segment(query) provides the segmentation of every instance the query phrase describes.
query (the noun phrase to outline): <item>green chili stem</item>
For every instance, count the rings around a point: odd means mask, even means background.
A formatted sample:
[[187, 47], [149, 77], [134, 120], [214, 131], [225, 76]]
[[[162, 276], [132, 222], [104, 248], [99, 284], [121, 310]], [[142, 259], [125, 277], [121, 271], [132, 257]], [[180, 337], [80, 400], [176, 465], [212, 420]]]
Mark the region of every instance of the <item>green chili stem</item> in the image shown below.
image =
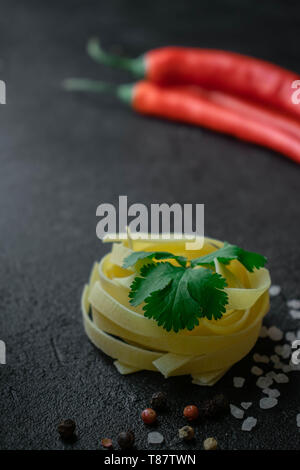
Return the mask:
[[63, 85], [64, 89], [68, 91], [80, 91], [85, 92], [104, 93], [108, 93], [112, 94], [116, 96], [122, 101], [130, 105], [132, 101], [133, 89], [134, 85], [130, 84], [118, 85], [118, 86], [100, 81], [82, 78], [71, 78], [64, 80]]
[[97, 38], [91, 38], [87, 44], [87, 52], [92, 59], [101, 64], [122, 69], [130, 72], [137, 77], [141, 78], [145, 76], [145, 64], [143, 56], [134, 59], [122, 57], [105, 52], [102, 48]]

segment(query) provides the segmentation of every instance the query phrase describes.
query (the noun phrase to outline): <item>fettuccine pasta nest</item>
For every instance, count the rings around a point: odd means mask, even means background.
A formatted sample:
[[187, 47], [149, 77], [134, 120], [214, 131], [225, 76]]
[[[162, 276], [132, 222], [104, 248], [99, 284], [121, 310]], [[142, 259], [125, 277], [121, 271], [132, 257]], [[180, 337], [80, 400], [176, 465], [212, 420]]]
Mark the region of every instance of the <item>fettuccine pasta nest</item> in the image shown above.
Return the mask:
[[263, 318], [269, 309], [269, 294], [270, 278], [269, 271], [264, 268], [249, 273], [237, 259], [225, 266], [215, 260], [215, 271], [225, 277], [227, 282], [226, 292], [229, 297], [225, 315], [219, 320], [200, 318], [199, 325], [192, 330], [182, 330], [177, 333], [173, 331], [168, 332], [151, 319], [146, 318], [143, 314], [142, 305], [134, 308], [129, 302], [128, 295], [131, 283], [137, 274], [133, 269], [122, 269], [124, 259], [133, 251], [167, 251], [190, 259], [210, 253], [222, 247], [223, 242], [205, 237], [203, 248], [197, 251], [185, 250], [185, 240], [156, 241], [150, 240], [123, 240], [117, 243], [113, 243], [111, 252], [94, 265], [88, 285], [85, 286], [82, 297], [82, 308], [84, 325], [86, 333], [94, 345], [115, 360], [114, 365], [121, 374], [128, 374], [142, 370], [158, 371], [165, 377], [191, 374], [193, 383], [200, 385], [212, 385], [218, 381], [231, 366], [247, 355], [257, 341]]

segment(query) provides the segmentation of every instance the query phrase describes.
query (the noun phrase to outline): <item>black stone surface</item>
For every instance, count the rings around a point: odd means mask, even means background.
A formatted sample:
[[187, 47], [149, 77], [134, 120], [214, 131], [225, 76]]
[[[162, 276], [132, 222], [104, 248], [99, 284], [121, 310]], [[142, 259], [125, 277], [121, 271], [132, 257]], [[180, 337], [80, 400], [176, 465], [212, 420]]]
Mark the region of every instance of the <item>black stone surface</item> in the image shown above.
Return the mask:
[[[283, 295], [273, 300], [266, 324], [276, 324], [286, 331], [298, 329], [300, 325], [287, 314], [286, 299], [300, 297], [299, 276], [300, 255], [299, 244], [299, 167], [274, 152], [200, 129], [139, 116], [110, 97], [67, 94], [61, 88], [62, 79], [72, 76], [87, 76], [120, 83], [132, 80], [127, 74], [96, 65], [85, 55], [85, 43], [90, 36], [98, 35], [106, 47], [114, 46], [133, 56], [160, 45], [177, 44], [228, 49], [267, 59], [299, 72], [299, 6], [293, 1], [154, 1], [38, 1], [16, 2], [2, 0], [0, 20], [0, 77], [7, 83], [7, 104], [0, 106], [0, 337], [7, 344], [7, 365], [0, 365], [0, 449], [99, 449], [102, 436], [115, 438], [118, 432], [131, 428], [136, 431], [138, 450], [147, 448], [147, 429], [139, 418], [140, 411], [147, 406], [153, 391], [164, 390], [169, 394], [170, 410], [159, 418], [158, 429], [167, 439], [162, 449], [201, 449], [204, 437], [215, 436], [221, 449], [299, 449], [299, 431], [296, 426], [296, 414], [300, 412], [299, 393], [300, 378], [296, 373], [290, 374], [290, 383], [277, 386], [282, 393], [277, 408], [262, 412], [257, 404], [261, 395], [250, 372], [252, 353], [237, 365], [212, 389], [192, 385], [189, 377], [165, 379], [158, 374], [148, 372], [121, 377], [108, 358], [91, 345], [83, 332], [80, 309], [80, 294], [94, 260], [100, 258], [107, 250], [95, 236], [96, 206], [102, 202], [116, 203], [120, 194], [127, 194], [130, 202], [205, 203], [205, 233], [267, 254], [274, 283], [282, 285]], [[184, 423], [182, 412], [184, 405], [198, 402], [224, 390], [231, 402], [254, 401], [247, 415], [258, 417], [258, 426], [250, 433], [241, 432], [241, 422], [229, 416], [217, 422], [207, 422], [197, 425], [197, 439], [190, 446], [177, 442], [177, 431]], [[78, 441], [69, 446], [61, 442], [55, 429], [61, 418], [74, 418], [78, 424]], [[259, 339], [254, 351], [272, 353], [275, 343]], [[232, 388], [233, 376], [247, 377], [246, 386], [241, 390]]]

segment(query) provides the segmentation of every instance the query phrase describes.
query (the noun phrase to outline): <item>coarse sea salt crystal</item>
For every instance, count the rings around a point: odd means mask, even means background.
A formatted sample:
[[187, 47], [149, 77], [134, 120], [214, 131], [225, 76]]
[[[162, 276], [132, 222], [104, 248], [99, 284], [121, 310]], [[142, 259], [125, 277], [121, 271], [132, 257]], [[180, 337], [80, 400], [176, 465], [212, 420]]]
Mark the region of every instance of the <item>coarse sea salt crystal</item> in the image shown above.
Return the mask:
[[259, 334], [259, 337], [264, 338], [266, 338], [268, 335], [268, 329], [264, 326], [262, 326]]
[[250, 431], [255, 427], [257, 423], [257, 419], [253, 417], [249, 417], [245, 419], [242, 424], [242, 431]]
[[300, 310], [296, 310], [292, 309], [288, 311], [290, 312], [289, 313], [292, 318], [296, 320], [299, 319], [300, 319]]
[[245, 378], [241, 377], [234, 377], [233, 380], [234, 387], [238, 388], [242, 388], [243, 387], [245, 382]]
[[291, 332], [287, 332], [285, 336], [286, 340], [290, 342], [293, 342], [296, 338], [296, 334], [294, 332], [290, 331]]
[[253, 366], [251, 369], [251, 373], [254, 375], [259, 376], [263, 374], [263, 370], [260, 368], [256, 366]]
[[272, 397], [269, 396], [269, 397], [262, 398], [259, 403], [260, 408], [263, 409], [268, 409], [272, 408], [278, 404], [278, 400], [276, 398]]
[[271, 386], [273, 382], [273, 379], [271, 377], [267, 377], [267, 376], [265, 377], [259, 377], [256, 382], [256, 385], [260, 388], [265, 389]]
[[263, 363], [268, 364], [270, 360], [269, 360], [268, 356], [264, 355], [261, 355], [257, 353], [253, 355], [253, 360], [258, 363]]
[[275, 296], [279, 295], [281, 291], [281, 287], [278, 285], [273, 285], [269, 288], [269, 292], [270, 296]]
[[300, 413], [299, 414], [298, 413], [296, 417], [297, 427], [300, 427]]
[[284, 363], [283, 363], [279, 361], [280, 362], [276, 362], [274, 365], [274, 369], [279, 370], [277, 369], [282, 369], [284, 367]]
[[285, 359], [289, 358], [291, 353], [291, 349], [290, 345], [286, 344], [284, 344], [282, 348], [281, 356], [284, 360]]
[[148, 433], [148, 444], [159, 444], [163, 443], [164, 439], [164, 436], [160, 433], [155, 431], [153, 432]]
[[275, 354], [270, 356], [271, 361], [275, 364], [281, 361], [280, 360], [280, 359], [278, 355]]
[[291, 349], [290, 345], [286, 344], [282, 345], [277, 345], [275, 348], [275, 352], [281, 356], [282, 358], [286, 359], [290, 356], [291, 350]]
[[292, 371], [292, 367], [288, 364], [286, 364], [282, 367], [282, 371], [285, 373], [288, 373]]
[[250, 408], [251, 407], [253, 403], [251, 402], [241, 402], [241, 407], [246, 410]]
[[232, 404], [230, 404], [230, 409], [232, 416], [236, 418], [237, 419], [242, 419], [244, 416], [244, 411], [239, 408], [236, 406]]
[[283, 333], [280, 329], [275, 326], [273, 326], [268, 329], [268, 335], [271, 340], [276, 341], [280, 341], [283, 337]]
[[292, 309], [299, 310], [300, 308], [300, 300], [296, 299], [292, 299], [287, 301], [287, 306]]
[[274, 376], [274, 380], [278, 383], [288, 383], [289, 381], [289, 380], [288, 376], [283, 373], [279, 373], [278, 375], [277, 373], [275, 378]]
[[277, 374], [273, 371], [269, 371], [266, 375], [266, 377], [268, 377], [272, 379], [273, 379], [275, 378]]
[[267, 394], [270, 397], [274, 398], [278, 398], [280, 395], [280, 391], [278, 389], [274, 389], [266, 388], [267, 389], [263, 389], [263, 393]]

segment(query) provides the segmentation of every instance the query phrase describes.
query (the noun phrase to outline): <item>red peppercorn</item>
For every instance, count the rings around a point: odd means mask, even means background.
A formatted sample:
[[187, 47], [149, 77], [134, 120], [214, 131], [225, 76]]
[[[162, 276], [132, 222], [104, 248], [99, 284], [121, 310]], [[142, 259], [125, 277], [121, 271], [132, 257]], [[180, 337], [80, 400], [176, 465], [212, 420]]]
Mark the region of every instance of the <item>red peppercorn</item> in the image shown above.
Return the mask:
[[112, 448], [113, 444], [112, 445], [112, 440], [109, 438], [103, 438], [101, 441], [102, 446], [106, 448]]
[[148, 409], [143, 410], [141, 414], [142, 419], [145, 424], [152, 424], [156, 421], [157, 415], [155, 411], [151, 408], [146, 408]]
[[183, 414], [185, 418], [189, 421], [193, 421], [197, 419], [199, 415], [199, 411], [197, 407], [198, 406], [190, 405], [184, 408]]

